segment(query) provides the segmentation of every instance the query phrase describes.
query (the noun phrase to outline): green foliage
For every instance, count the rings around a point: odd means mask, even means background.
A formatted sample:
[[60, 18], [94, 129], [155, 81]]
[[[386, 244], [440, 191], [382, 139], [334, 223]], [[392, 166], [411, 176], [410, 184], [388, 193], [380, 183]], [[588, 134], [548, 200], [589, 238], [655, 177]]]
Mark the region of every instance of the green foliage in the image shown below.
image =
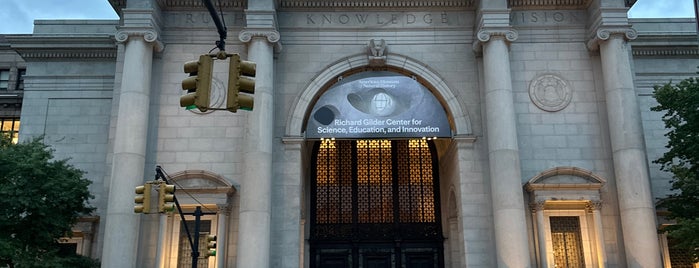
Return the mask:
[[20, 267], [91, 267], [89, 266], [74, 266], [84, 258], [72, 256], [64, 257], [56, 254], [58, 247], [56, 242], [59, 237], [70, 235], [71, 229], [79, 217], [91, 213], [94, 209], [87, 203], [92, 197], [88, 189], [91, 182], [83, 177], [83, 172], [67, 163], [67, 159], [61, 160], [53, 160], [53, 150], [39, 138], [24, 143], [14, 144], [5, 137], [0, 137], [0, 198], [0, 248], [0, 266]]
[[659, 105], [650, 109], [654, 111], [664, 111], [663, 120], [668, 131], [665, 137], [668, 137], [667, 152], [654, 162], [662, 165], [660, 169], [673, 173], [672, 186], [673, 193], [658, 201], [657, 207], [667, 209], [671, 214], [667, 217], [678, 223], [668, 228], [668, 235], [680, 243], [676, 245], [692, 252], [694, 259], [699, 261], [699, 80], [695, 78], [688, 78], [674, 85], [670, 83], [663, 86], [655, 86], [654, 95]]

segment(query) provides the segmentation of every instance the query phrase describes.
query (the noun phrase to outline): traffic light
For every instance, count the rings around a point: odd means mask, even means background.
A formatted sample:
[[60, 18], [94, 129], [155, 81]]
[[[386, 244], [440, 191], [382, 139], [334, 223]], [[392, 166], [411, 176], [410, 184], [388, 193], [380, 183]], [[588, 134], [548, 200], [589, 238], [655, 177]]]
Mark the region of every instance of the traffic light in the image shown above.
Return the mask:
[[209, 234], [206, 238], [207, 244], [207, 248], [206, 255], [210, 257], [212, 256], [216, 256], [216, 242], [217, 238], [216, 235]]
[[174, 193], [175, 191], [175, 185], [166, 184], [164, 181], [159, 184], [159, 200], [158, 204], [159, 212], [162, 213], [174, 211], [175, 207], [174, 199], [175, 199]]
[[151, 191], [151, 184], [146, 184], [144, 185], [140, 185], [135, 188], [135, 194], [136, 192], [135, 200], [134, 213], [142, 213], [146, 214], [150, 213]]
[[[229, 76], [227, 94], [227, 110], [234, 113], [239, 109], [251, 111], [253, 107], [254, 100], [252, 94], [254, 94], [255, 88], [256, 63], [248, 61], [241, 61], [239, 54], [231, 54], [230, 59]], [[240, 94], [242, 93], [248, 93], [246, 94]]]
[[200, 55], [199, 60], [187, 62], [184, 65], [184, 72], [190, 74], [190, 76], [182, 81], [182, 89], [187, 90], [187, 94], [180, 98], [180, 105], [188, 110], [196, 108], [203, 112], [209, 108], [211, 85], [213, 66], [213, 58], [208, 55]]

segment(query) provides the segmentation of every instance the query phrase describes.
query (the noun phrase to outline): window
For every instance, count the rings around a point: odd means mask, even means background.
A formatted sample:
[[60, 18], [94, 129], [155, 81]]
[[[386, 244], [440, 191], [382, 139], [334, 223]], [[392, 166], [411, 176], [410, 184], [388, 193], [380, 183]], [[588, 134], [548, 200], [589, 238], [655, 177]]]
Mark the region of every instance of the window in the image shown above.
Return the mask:
[[26, 72], [26, 70], [24, 69], [19, 69], [18, 72], [17, 79], [16, 90], [23, 90], [24, 88], [24, 79]]
[[0, 70], [0, 90], [8, 90], [9, 85], [10, 71], [8, 70]]
[[18, 136], [19, 132], [20, 122], [19, 118], [0, 118], [0, 134], [4, 135], [8, 135], [12, 138], [12, 142], [16, 144], [18, 141]]
[[[180, 222], [179, 242], [177, 268], [188, 268], [192, 267], [192, 249], [185, 230], [183, 222]], [[206, 239], [207, 235], [211, 233], [212, 229], [212, 220], [200, 220], [200, 230], [198, 243], [200, 256], [197, 262], [197, 268], [205, 268], [209, 267], [209, 258], [206, 258], [207, 243]], [[195, 228], [195, 220], [187, 220], [186, 223], [190, 232], [194, 232]]]

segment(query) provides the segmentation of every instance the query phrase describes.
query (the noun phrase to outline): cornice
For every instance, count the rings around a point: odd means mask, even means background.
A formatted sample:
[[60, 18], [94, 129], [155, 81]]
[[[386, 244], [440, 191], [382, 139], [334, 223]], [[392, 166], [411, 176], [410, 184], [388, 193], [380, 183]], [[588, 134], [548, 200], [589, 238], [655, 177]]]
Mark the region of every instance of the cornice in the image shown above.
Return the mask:
[[[206, 8], [201, 0], [157, 0], [158, 5], [160, 9], [164, 11], [185, 9], [189, 10], [196, 9], [206, 10]], [[226, 10], [233, 10], [231, 9], [240, 10], [247, 8], [247, 0], [221, 0], [215, 2], [216, 8], [219, 8], [219, 2], [221, 9]], [[109, 0], [112, 7], [120, 13], [122, 9], [126, 7], [127, 0]]]
[[280, 0], [280, 8], [285, 9], [322, 9], [331, 8], [335, 9], [340, 8], [375, 8], [384, 9], [407, 8], [454, 8], [471, 9], [475, 8], [475, 0], [427, 0], [423, 1], [401, 0], [384, 0], [380, 1], [374, 0], [358, 0], [340, 1], [318, 0]]
[[116, 59], [117, 47], [111, 35], [85, 36], [39, 36], [27, 35], [25, 36], [13, 36], [8, 38], [11, 48], [15, 50], [20, 56], [26, 60], [37, 59], [63, 59], [67, 58], [84, 59]]
[[63, 59], [67, 58], [84, 59], [116, 59], [117, 50], [89, 51], [85, 51], [76, 49], [74, 50], [41, 50], [35, 50], [31, 51], [25, 50], [18, 50], [18, 52], [22, 57], [24, 59], [28, 61], [32, 59]]
[[525, 9], [535, 9], [533, 8], [542, 9], [580, 9], [587, 8], [594, 1], [590, 0], [508, 0], [508, 7], [516, 10]]
[[671, 47], [665, 46], [634, 46], [632, 43], [632, 55], [635, 56], [699, 56], [699, 49], [696, 45], [686, 46], [675, 46]]

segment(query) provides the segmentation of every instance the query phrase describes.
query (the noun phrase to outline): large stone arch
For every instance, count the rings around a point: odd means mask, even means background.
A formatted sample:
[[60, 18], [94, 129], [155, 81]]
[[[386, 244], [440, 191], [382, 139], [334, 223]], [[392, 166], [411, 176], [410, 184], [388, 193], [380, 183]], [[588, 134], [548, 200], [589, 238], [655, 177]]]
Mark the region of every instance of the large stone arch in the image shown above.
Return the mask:
[[[402, 70], [414, 75], [426, 83], [428, 87], [442, 104], [446, 110], [453, 132], [454, 136], [461, 135], [471, 135], [472, 131], [470, 118], [466, 110], [459, 102], [453, 92], [439, 75], [424, 64], [415, 60], [399, 54], [387, 54], [386, 67], [391, 69]], [[287, 119], [285, 134], [286, 137], [303, 137], [305, 122], [309, 112], [318, 96], [327, 88], [328, 84], [339, 76], [349, 71], [364, 67], [369, 67], [369, 60], [366, 54], [357, 54], [352, 56], [347, 57], [327, 66], [324, 70], [311, 80], [302, 92], [296, 98]]]

